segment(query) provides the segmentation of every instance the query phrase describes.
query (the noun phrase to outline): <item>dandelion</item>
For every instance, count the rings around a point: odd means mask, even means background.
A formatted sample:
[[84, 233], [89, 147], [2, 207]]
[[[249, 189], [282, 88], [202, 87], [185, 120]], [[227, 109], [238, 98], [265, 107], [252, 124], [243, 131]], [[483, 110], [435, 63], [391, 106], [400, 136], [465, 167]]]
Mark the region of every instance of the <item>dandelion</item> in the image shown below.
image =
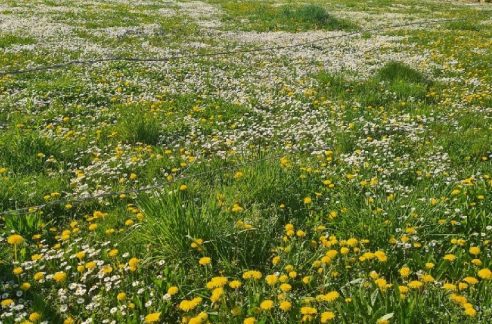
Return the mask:
[[447, 261], [452, 262], [456, 260], [456, 256], [453, 254], [447, 254], [442, 258]]
[[31, 322], [35, 322], [40, 320], [41, 318], [41, 314], [37, 313], [39, 312], [34, 312], [29, 315], [29, 319]]
[[292, 286], [290, 284], [284, 283], [279, 286], [279, 287], [282, 292], [289, 292], [292, 288]]
[[234, 280], [229, 283], [229, 287], [233, 289], [237, 289], [241, 287], [242, 283], [241, 282], [237, 280]]
[[211, 264], [211, 258], [209, 257], [204, 257], [200, 258], [198, 263], [203, 266], [205, 266]]
[[67, 276], [67, 274], [65, 272], [61, 271], [57, 272], [53, 275], [53, 280], [54, 280], [59, 283], [60, 282], [64, 282], [66, 280]]
[[492, 279], [492, 271], [490, 269], [486, 268], [479, 270], [477, 274], [478, 276], [479, 277], [484, 280], [488, 280]]
[[25, 241], [23, 237], [22, 236], [17, 234], [12, 234], [14, 235], [10, 235], [7, 239], [8, 244], [16, 246], [21, 244]]
[[196, 297], [190, 300], [182, 300], [179, 305], [178, 307], [183, 311], [188, 312], [196, 308], [202, 302], [202, 298], [200, 297]]
[[292, 305], [291, 302], [287, 301], [282, 301], [281, 303], [280, 301], [279, 307], [282, 311], [287, 312], [291, 309]]
[[2, 308], [7, 308], [13, 305], [14, 305], [14, 301], [11, 299], [5, 299], [1, 301], [0, 304]]
[[151, 313], [145, 316], [144, 321], [144, 323], [154, 323], [159, 321], [160, 319], [161, 313], [159, 312], [154, 312], [156, 313]]
[[126, 293], [122, 292], [121, 292], [117, 294], [117, 299], [118, 301], [122, 301], [126, 300]]
[[477, 279], [474, 277], [466, 277], [462, 280], [471, 285], [474, 285], [478, 283], [478, 279]]
[[256, 319], [253, 317], [249, 317], [245, 319], [244, 318], [243, 324], [254, 324], [256, 323]]
[[242, 279], [253, 279], [257, 280], [261, 279], [262, 275], [262, 273], [258, 271], [253, 270], [249, 270], [249, 271], [244, 272], [242, 277], [244, 278]]
[[172, 287], [168, 288], [167, 293], [170, 296], [172, 296], [178, 293], [179, 291], [178, 287], [174, 286], [170, 286]]
[[263, 311], [268, 311], [272, 309], [274, 305], [274, 302], [271, 300], [265, 300], [260, 303], [260, 309], [265, 310]]
[[321, 313], [320, 320], [321, 323], [327, 323], [334, 319], [336, 314], [330, 311], [326, 311], [326, 312]]
[[[135, 272], [140, 261], [138, 258], [134, 257], [132, 257], [128, 262], [128, 264], [130, 271]], [[87, 263], [86, 266], [87, 268]]]
[[473, 308], [466, 308], [464, 311], [465, 315], [469, 316], [470, 317], [475, 317], [477, 313], [475, 309]]
[[423, 285], [423, 283], [419, 281], [413, 280], [415, 281], [410, 281], [407, 286], [412, 289], [418, 289], [422, 287]]
[[224, 294], [224, 289], [221, 287], [217, 288], [215, 288], [212, 292], [210, 299], [213, 302], [211, 303], [215, 303], [219, 301], [220, 299]]
[[406, 267], [402, 267], [399, 271], [401, 276], [403, 277], [401, 278], [406, 278], [410, 275], [411, 271], [410, 268]]
[[277, 283], [278, 279], [279, 278], [275, 275], [267, 275], [265, 278], [266, 283], [271, 286], [275, 285]]
[[304, 204], [308, 205], [312, 203], [312, 198], [308, 196], [303, 199]]
[[479, 254], [480, 254], [481, 251], [479, 247], [475, 246], [471, 247], [470, 246], [469, 252], [470, 254], [475, 256]]

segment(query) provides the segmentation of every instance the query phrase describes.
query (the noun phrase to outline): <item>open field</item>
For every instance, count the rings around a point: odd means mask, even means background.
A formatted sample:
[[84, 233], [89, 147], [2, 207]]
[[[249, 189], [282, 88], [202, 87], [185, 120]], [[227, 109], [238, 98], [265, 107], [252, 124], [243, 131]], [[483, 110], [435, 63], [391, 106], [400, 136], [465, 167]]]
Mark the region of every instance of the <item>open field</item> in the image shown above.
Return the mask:
[[492, 323], [492, 4], [460, 1], [414, 0], [331, 1], [229, 0], [180, 1], [176, 0], [90, 0], [0, 0], [0, 323], [465, 323]]

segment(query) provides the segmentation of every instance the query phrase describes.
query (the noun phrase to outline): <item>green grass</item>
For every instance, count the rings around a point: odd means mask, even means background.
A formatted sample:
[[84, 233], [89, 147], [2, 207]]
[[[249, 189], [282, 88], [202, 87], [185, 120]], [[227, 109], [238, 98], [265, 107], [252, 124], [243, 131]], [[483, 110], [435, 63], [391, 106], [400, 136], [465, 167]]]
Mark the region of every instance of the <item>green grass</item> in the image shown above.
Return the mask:
[[[355, 1], [257, 1], [211, 0], [181, 8], [180, 3], [148, 2], [139, 4], [25, 0], [4, 2], [1, 13], [28, 25], [41, 15], [57, 25], [33, 29], [33, 38], [20, 32], [0, 36], [0, 64], [4, 69], [29, 67], [69, 60], [112, 56], [143, 57], [216, 52], [242, 48], [258, 37], [257, 47], [264, 41], [260, 32], [287, 31], [293, 39], [308, 39], [325, 31], [350, 30], [402, 21], [466, 17], [465, 21], [365, 33], [304, 49], [295, 47], [273, 52], [256, 52], [149, 63], [115, 62], [0, 77], [0, 212], [47, 203], [42, 209], [0, 216], [0, 322], [23, 322], [33, 312], [40, 312], [42, 321], [76, 323], [91, 319], [95, 322], [141, 323], [150, 313], [160, 313], [159, 323], [193, 322], [206, 315], [208, 322], [240, 324], [252, 316], [258, 323], [318, 323], [333, 312], [333, 323], [444, 323], [490, 323], [492, 318], [492, 286], [482, 269], [491, 269], [490, 221], [492, 174], [490, 42], [492, 30], [486, 23], [492, 9], [486, 5], [395, 0]], [[185, 311], [186, 301], [196, 297], [203, 299], [193, 310]], [[258, 280], [243, 277], [248, 269], [262, 272]], [[311, 322], [305, 315], [309, 306], [316, 310]], [[288, 312], [279, 309], [287, 300], [293, 306]], [[21, 235], [25, 241], [16, 245], [14, 233]], [[228, 286], [233, 279], [242, 283], [240, 288]], [[449, 283], [459, 286], [454, 291], [443, 289]], [[405, 266], [411, 270], [407, 278], [400, 272]], [[179, 288], [172, 297], [168, 292], [170, 286]], [[424, 283], [424, 275], [431, 275], [434, 281]], [[37, 44], [18, 49], [17, 44]], [[330, 291], [333, 301], [323, 300]], [[208, 256], [211, 264], [199, 264]], [[265, 309], [269, 299], [275, 306]]]
[[[338, 18], [331, 14], [322, 6], [313, 4], [272, 6], [267, 3], [258, 2], [244, 1], [239, 4], [235, 3], [227, 3], [223, 5], [228, 14], [226, 20], [234, 22], [239, 28], [244, 30], [267, 31], [288, 31], [293, 32], [297, 31], [320, 30], [352, 30], [356, 28], [355, 24], [346, 20]], [[243, 20], [247, 20], [246, 24]]]
[[10, 47], [14, 45], [29, 45], [34, 44], [36, 43], [36, 39], [32, 37], [28, 37], [11, 34], [3, 34], [1, 35], [0, 36], [0, 49], [2, 49]]

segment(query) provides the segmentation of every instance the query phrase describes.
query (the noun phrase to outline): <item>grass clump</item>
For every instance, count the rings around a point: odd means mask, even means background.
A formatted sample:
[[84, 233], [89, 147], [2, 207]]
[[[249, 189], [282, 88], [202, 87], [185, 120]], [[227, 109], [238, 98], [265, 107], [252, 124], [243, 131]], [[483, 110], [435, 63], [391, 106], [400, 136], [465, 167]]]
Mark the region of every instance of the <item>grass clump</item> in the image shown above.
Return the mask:
[[[242, 29], [261, 31], [290, 31], [288, 32], [315, 30], [352, 30], [356, 28], [355, 24], [349, 21], [335, 17], [331, 14], [322, 6], [313, 4], [274, 6], [262, 3], [254, 2], [245, 2], [235, 6], [226, 4], [225, 8], [230, 14], [228, 20], [238, 21], [239, 27]], [[243, 22], [246, 18], [247, 22]]]
[[0, 49], [2, 49], [7, 48], [14, 45], [26, 45], [35, 44], [36, 40], [32, 37], [28, 37], [10, 34], [5, 34], [7, 35], [0, 35]]

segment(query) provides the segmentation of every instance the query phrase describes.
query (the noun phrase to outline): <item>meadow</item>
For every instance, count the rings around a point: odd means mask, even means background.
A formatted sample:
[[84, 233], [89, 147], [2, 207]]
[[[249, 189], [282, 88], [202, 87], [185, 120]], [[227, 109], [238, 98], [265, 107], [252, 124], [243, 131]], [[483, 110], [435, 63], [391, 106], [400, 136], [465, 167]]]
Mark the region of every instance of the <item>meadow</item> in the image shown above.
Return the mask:
[[322, 0], [298, 1], [204, 0], [200, 1], [112, 0], [0, 0], [0, 323], [355, 323], [492, 323], [492, 4], [467, 1], [416, 0]]

